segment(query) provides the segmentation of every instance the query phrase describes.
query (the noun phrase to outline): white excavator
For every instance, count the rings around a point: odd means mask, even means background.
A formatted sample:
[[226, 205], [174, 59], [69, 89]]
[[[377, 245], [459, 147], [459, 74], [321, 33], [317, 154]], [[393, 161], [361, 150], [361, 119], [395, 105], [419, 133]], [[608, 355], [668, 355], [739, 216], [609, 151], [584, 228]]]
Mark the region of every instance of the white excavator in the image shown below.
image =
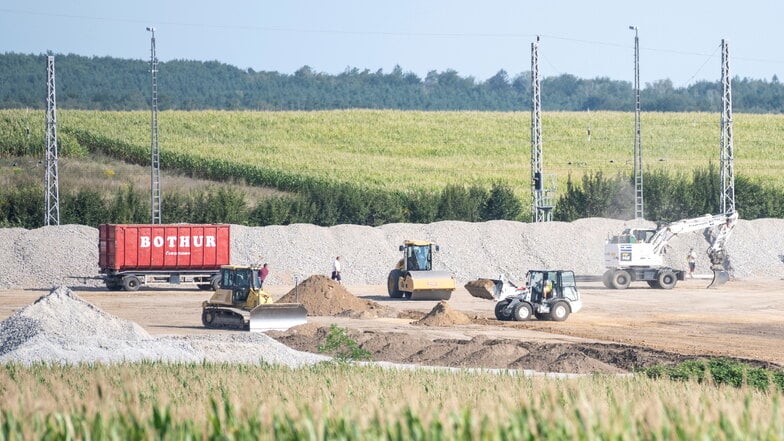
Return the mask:
[[712, 234], [711, 244], [707, 251], [713, 273], [713, 279], [709, 287], [715, 287], [729, 281], [729, 275], [725, 267], [726, 257], [726, 243], [737, 223], [738, 217], [736, 212], [726, 214], [710, 215], [677, 221], [665, 225], [656, 230], [652, 229], [625, 229], [621, 234], [613, 236], [605, 242], [604, 261], [607, 269], [603, 275], [603, 282], [606, 287], [616, 289], [626, 289], [633, 281], [646, 281], [651, 288], [668, 289], [674, 288], [678, 280], [685, 280], [685, 271], [671, 268], [664, 264], [664, 254], [669, 243], [678, 234], [714, 228], [717, 230]]

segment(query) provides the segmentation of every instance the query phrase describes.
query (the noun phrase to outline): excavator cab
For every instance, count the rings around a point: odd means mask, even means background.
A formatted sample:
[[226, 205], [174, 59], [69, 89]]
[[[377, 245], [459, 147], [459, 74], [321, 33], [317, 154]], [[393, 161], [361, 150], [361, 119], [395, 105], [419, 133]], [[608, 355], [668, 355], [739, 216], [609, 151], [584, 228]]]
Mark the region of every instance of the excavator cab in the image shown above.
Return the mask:
[[239, 329], [254, 331], [277, 330], [283, 330], [306, 322], [307, 311], [301, 303], [273, 303], [270, 295], [262, 289], [259, 274], [260, 266], [250, 266], [226, 265], [221, 267], [220, 284], [216, 291], [209, 300], [203, 302], [202, 322], [205, 327], [212, 328]]

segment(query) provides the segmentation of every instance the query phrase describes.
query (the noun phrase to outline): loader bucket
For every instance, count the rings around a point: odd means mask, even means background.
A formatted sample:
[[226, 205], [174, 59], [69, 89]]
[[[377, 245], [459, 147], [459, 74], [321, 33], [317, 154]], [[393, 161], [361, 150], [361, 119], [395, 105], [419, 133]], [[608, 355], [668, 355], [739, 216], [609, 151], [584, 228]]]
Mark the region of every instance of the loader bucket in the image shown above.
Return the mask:
[[729, 280], [729, 273], [724, 270], [713, 270], [714, 276], [712, 281], [707, 288], [714, 288], [724, 284]]
[[468, 291], [471, 296], [478, 298], [490, 300], [494, 300], [494, 292], [496, 284], [501, 282], [493, 279], [480, 278], [475, 280], [470, 281], [463, 286]]
[[271, 303], [269, 304], [262, 304], [250, 311], [250, 322], [249, 327], [251, 332], [261, 332], [269, 330], [284, 330], [307, 322], [307, 312], [303, 304], [297, 303]]

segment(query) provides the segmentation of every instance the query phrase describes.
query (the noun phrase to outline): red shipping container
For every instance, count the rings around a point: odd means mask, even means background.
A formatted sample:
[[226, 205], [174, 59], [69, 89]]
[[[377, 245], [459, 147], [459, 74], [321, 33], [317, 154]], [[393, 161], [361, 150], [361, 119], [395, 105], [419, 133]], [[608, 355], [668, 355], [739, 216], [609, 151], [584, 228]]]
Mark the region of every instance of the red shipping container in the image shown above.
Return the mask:
[[102, 273], [141, 270], [216, 270], [230, 262], [230, 226], [221, 224], [198, 225], [194, 224], [144, 225], [139, 224], [133, 225], [103, 224], [99, 226], [99, 266]]

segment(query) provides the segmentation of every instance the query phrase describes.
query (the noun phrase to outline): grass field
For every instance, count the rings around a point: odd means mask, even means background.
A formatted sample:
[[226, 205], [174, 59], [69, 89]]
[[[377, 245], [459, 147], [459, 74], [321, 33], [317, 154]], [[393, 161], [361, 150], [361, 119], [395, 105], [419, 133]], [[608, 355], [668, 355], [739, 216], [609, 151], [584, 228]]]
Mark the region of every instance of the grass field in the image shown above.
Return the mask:
[[[159, 116], [160, 148], [208, 158], [222, 158], [287, 172], [386, 189], [439, 189], [451, 183], [488, 185], [496, 181], [505, 181], [523, 196], [530, 187], [530, 114], [526, 112], [512, 113], [484, 112], [416, 112], [361, 110], [312, 112], [192, 112], [164, 111]], [[587, 172], [600, 170], [611, 175], [632, 172], [633, 114], [613, 112], [544, 112], [543, 117], [544, 172], [557, 174], [560, 189], [570, 173], [575, 179]], [[647, 170], [663, 169], [675, 173], [687, 173], [712, 163], [719, 166], [720, 122], [718, 114], [692, 113], [642, 113], [642, 140], [644, 165]], [[735, 114], [733, 124], [736, 174], [784, 187], [784, 174], [779, 172], [784, 166], [784, 115]], [[150, 116], [148, 112], [108, 112], [63, 110], [58, 115], [58, 127], [76, 128], [142, 147], [150, 146]], [[0, 117], [36, 119], [43, 131], [43, 112], [0, 111]]]
[[[196, 439], [332, 439], [361, 434], [361, 439], [723, 439], [780, 439], [784, 434], [784, 418], [780, 410], [781, 392], [721, 387], [707, 384], [651, 380], [643, 376], [589, 376], [570, 379], [535, 378], [504, 374], [469, 372], [410, 371], [328, 364], [294, 370], [271, 366], [142, 363], [114, 365], [50, 366], [38, 365], [27, 368], [12, 364], [0, 365], [0, 393], [4, 402], [0, 420], [0, 438], [6, 439], [14, 427], [22, 427], [27, 439], [42, 439], [47, 432], [74, 430], [73, 439], [86, 439], [85, 432], [100, 430], [115, 434], [116, 439], [167, 439], [159, 434], [173, 435], [184, 430]], [[286, 430], [299, 432], [299, 437], [280, 437]], [[214, 432], [225, 433], [228, 438], [209, 437]]]

